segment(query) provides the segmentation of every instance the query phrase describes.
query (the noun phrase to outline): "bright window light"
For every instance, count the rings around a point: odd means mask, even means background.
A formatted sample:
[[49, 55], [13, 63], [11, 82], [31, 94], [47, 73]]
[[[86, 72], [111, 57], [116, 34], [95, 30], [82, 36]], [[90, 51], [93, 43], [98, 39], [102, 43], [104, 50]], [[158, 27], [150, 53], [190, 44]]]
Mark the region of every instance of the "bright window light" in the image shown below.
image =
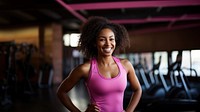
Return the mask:
[[198, 78], [199, 76], [200, 78], [200, 50], [193, 50], [191, 51], [192, 61], [192, 68], [196, 70]]
[[70, 37], [70, 45], [73, 47], [77, 47], [78, 46], [78, 42], [80, 37], [80, 34], [71, 34]]
[[165, 74], [167, 74], [168, 70], [168, 65], [167, 52], [156, 52], [154, 53], [155, 61], [154, 63], [158, 63], [159, 62], [159, 58], [161, 55], [161, 59], [160, 68], [159, 66], [160, 73]]
[[78, 46], [78, 42], [80, 37], [80, 34], [76, 33], [71, 33], [73, 34], [65, 34], [63, 37], [65, 47], [66, 46], [77, 47]]
[[63, 37], [65, 47], [66, 46], [70, 46], [70, 35], [69, 34], [65, 34]]

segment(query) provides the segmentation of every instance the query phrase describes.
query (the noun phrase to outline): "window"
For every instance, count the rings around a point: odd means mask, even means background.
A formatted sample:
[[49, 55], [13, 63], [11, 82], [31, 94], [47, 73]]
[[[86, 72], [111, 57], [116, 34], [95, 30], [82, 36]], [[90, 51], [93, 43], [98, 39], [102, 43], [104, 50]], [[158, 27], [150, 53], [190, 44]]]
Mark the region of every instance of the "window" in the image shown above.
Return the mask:
[[[192, 50], [191, 53], [191, 59], [192, 67], [191, 68], [195, 69], [197, 73], [197, 77], [198, 75], [200, 78], [200, 50]], [[193, 74], [192, 72], [192, 76], [195, 76], [194, 72]]]
[[71, 33], [73, 34], [65, 34], [63, 37], [65, 47], [66, 46], [77, 47], [78, 46], [78, 42], [80, 37], [80, 34], [76, 33]]
[[[181, 67], [184, 72], [186, 76], [200, 76], [199, 74], [200, 74], [200, 50], [194, 50], [188, 51], [190, 50], [184, 50], [182, 53], [182, 62]], [[176, 56], [177, 58], [178, 51], [173, 51], [172, 54], [172, 62], [175, 62], [176, 60]]]
[[[190, 76], [190, 72], [189, 68], [191, 67], [190, 64], [190, 58], [191, 60], [190, 55], [190, 51], [182, 51], [182, 57], [181, 68], [185, 74], [186, 76]], [[176, 62], [177, 54], [178, 56], [178, 51], [173, 51], [172, 54], [172, 63]]]
[[161, 74], [166, 75], [168, 71], [168, 63], [167, 52], [155, 52], [154, 55], [154, 64], [158, 63], [159, 62], [159, 58], [161, 55], [161, 61], [160, 65], [159, 70]]
[[144, 67], [145, 70], [149, 70], [152, 69], [153, 66], [152, 65], [153, 61], [152, 63], [152, 53], [147, 53], [149, 52], [145, 53], [141, 53], [141, 62]]

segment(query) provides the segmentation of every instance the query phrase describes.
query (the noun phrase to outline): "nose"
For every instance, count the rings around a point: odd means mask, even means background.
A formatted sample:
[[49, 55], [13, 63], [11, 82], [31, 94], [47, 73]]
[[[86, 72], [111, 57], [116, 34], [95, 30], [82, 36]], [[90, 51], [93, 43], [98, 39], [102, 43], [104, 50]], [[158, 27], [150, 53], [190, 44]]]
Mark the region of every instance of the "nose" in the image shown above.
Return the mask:
[[105, 44], [108, 45], [110, 45], [110, 40], [108, 39], [107, 38]]

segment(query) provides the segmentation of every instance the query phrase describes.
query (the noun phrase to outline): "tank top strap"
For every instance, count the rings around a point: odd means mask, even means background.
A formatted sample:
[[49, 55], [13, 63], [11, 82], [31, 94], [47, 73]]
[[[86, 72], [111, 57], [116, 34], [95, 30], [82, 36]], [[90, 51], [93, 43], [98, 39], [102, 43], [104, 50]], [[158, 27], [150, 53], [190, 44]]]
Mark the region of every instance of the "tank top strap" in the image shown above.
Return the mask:
[[91, 70], [90, 68], [91, 72], [97, 72], [97, 63], [96, 58], [92, 58], [91, 61]]
[[117, 64], [121, 67], [122, 67], [121, 62], [119, 58], [113, 56], [113, 58]]
[[126, 71], [119, 58], [113, 56], [113, 58], [119, 67], [120, 70], [124, 70], [123, 69]]
[[[90, 61], [90, 67], [88, 79], [87, 78], [86, 83], [88, 83], [89, 83], [91, 78], [93, 74], [93, 73], [97, 73], [96, 63], [96, 59], [95, 58], [91, 58]], [[86, 85], [87, 85], [88, 84], [86, 84]]]
[[120, 63], [120, 59], [114, 56], [113, 55], [113, 60], [114, 58], [115, 62]]

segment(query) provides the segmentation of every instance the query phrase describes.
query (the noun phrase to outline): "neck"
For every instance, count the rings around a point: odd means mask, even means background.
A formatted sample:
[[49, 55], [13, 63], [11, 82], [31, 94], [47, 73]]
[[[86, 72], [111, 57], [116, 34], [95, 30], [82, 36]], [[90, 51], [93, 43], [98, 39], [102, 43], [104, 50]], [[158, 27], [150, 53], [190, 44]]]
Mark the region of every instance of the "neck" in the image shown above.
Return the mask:
[[111, 65], [114, 61], [112, 56], [107, 56], [109, 57], [97, 57], [97, 60], [98, 64], [103, 65]]

